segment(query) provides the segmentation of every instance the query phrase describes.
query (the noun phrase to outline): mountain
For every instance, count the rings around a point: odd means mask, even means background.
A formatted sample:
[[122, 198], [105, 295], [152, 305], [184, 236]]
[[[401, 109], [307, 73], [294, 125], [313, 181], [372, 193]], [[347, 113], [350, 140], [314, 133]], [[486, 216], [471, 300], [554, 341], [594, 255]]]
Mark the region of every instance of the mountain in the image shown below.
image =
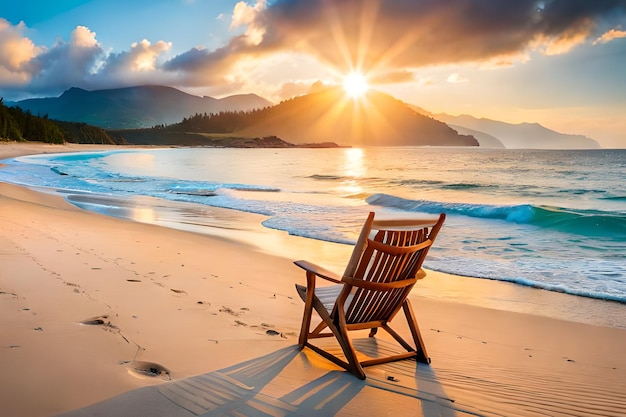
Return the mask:
[[246, 111], [271, 105], [272, 103], [254, 94], [232, 96], [219, 99], [190, 95], [174, 88], [162, 86], [138, 86], [124, 88], [89, 91], [74, 87], [67, 90], [60, 97], [29, 99], [6, 104], [9, 106], [17, 106], [36, 115], [46, 116], [51, 119], [84, 123], [108, 129], [139, 128], [175, 123], [192, 114], [226, 111]]
[[330, 142], [348, 146], [371, 145], [433, 145], [479, 146], [490, 148], [590, 149], [601, 148], [597, 142], [585, 136], [559, 133], [535, 123], [512, 124], [486, 119], [478, 119], [470, 115], [453, 116], [442, 113], [435, 115], [421, 108], [404, 103], [387, 95], [371, 91], [361, 100], [348, 99], [340, 88], [318, 86], [307, 95], [294, 98], [273, 106], [271, 102], [254, 94], [234, 95], [220, 99], [190, 95], [174, 88], [162, 86], [145, 86], [89, 91], [78, 88], [71, 88], [58, 97], [31, 99], [6, 103], [7, 107], [16, 106], [34, 115], [56, 120], [84, 123], [107, 129], [134, 129], [175, 124], [192, 115], [256, 110], [254, 118], [248, 117], [246, 122], [227, 132], [240, 137], [260, 137], [277, 136], [294, 144]]
[[88, 91], [78, 88], [71, 88], [58, 97], [23, 100], [12, 104], [25, 111], [51, 119], [83, 123], [107, 129], [107, 133], [122, 143], [166, 143], [175, 145], [185, 143], [213, 145], [216, 138], [227, 138], [231, 141], [240, 139], [276, 137], [295, 145], [307, 145], [333, 143], [342, 146], [412, 146], [416, 145], [445, 146], [478, 146], [478, 141], [470, 135], [461, 135], [443, 123], [427, 116], [420, 115], [400, 101], [385, 94], [371, 91], [361, 99], [349, 99], [342, 88], [317, 84], [308, 95], [296, 97], [274, 106], [268, 101], [256, 95], [237, 95], [219, 99], [189, 95], [172, 87], [154, 86], [143, 86], [104, 90]]
[[274, 106], [255, 111], [232, 130], [233, 134], [252, 137], [263, 137], [275, 135], [294, 144], [332, 142], [345, 146], [478, 146], [478, 142], [474, 137], [459, 134], [444, 123], [418, 113], [402, 102], [388, 95], [370, 90], [364, 96], [358, 99], [347, 98], [341, 87], [326, 87], [322, 88], [318, 87], [306, 95], [295, 97]]
[[[432, 116], [439, 120], [457, 128], [460, 132], [473, 134], [480, 142], [482, 147], [501, 147], [497, 142], [509, 149], [597, 149], [601, 146], [594, 140], [583, 135], [565, 134], [551, 130], [537, 123], [528, 123], [512, 124], [483, 118], [479, 119], [468, 115], [453, 116], [441, 113]], [[483, 137], [478, 132], [488, 135]]]
[[505, 147], [503, 143], [497, 138], [493, 136], [483, 132], [452, 124], [447, 124], [452, 128], [461, 134], [470, 135], [474, 136], [478, 141], [480, 145], [479, 146], [483, 148], [498, 149], [504, 149]]

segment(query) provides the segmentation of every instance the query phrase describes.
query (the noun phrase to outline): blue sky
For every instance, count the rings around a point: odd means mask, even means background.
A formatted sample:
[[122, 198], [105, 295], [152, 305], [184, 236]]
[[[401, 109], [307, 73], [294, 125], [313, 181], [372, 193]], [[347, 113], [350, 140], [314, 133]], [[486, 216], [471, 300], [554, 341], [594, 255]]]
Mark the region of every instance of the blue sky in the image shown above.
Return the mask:
[[314, 82], [339, 83], [350, 70], [363, 72], [371, 87], [435, 113], [466, 114], [514, 123], [534, 121], [561, 132], [587, 135], [606, 147], [626, 147], [626, 0], [514, 0], [291, 0], [259, 1], [181, 0], [69, 0], [49, 2], [23, 0], [0, 7], [0, 96], [8, 100], [57, 95], [74, 86], [90, 90], [147, 84], [169, 85], [193, 94], [217, 97], [242, 93], [255, 93], [275, 102], [306, 92]]

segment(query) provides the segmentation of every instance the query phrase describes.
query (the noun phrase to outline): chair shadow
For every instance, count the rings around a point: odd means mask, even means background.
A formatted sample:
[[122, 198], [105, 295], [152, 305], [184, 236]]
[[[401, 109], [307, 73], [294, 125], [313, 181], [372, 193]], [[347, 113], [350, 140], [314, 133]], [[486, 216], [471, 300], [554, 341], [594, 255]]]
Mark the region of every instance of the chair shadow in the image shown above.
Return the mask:
[[[183, 404], [171, 395], [165, 393], [180, 390], [184, 384], [188, 399], [192, 395], [197, 408], [186, 407], [198, 416], [244, 416], [248, 417], [271, 416], [332, 416], [337, 414], [352, 401], [356, 401], [351, 406], [366, 414], [367, 408], [361, 409], [360, 401], [369, 402], [384, 397], [386, 401], [398, 399], [413, 411], [420, 411], [423, 416], [454, 416], [474, 413], [459, 405], [446, 395], [433, 368], [413, 360], [405, 360], [366, 368], [367, 379], [363, 381], [328, 362], [320, 369], [318, 359], [312, 351], [300, 351], [297, 346], [291, 346], [261, 357], [197, 377], [159, 386], [160, 392], [171, 400]], [[366, 355], [374, 357], [380, 354], [388, 354], [395, 346], [392, 342], [372, 338], [354, 339], [355, 348]]]
[[[180, 417], [203, 416], [273, 417], [296, 416], [332, 416], [337, 414], [352, 401], [351, 410], [358, 410], [358, 415], [369, 415], [367, 404], [383, 398], [386, 402], [398, 400], [420, 416], [455, 416], [464, 414], [445, 393], [432, 367], [407, 360], [366, 368], [367, 379], [363, 381], [328, 362], [321, 368], [313, 351], [302, 351], [296, 346], [290, 346], [268, 354], [216, 371], [201, 375], [132, 391], [95, 405], [64, 414], [63, 417], [122, 416], [159, 416]], [[369, 356], [390, 349], [390, 343], [372, 338], [354, 339], [355, 347]]]
[[[432, 366], [420, 363], [413, 359], [400, 360], [371, 367], [365, 369], [367, 377], [366, 382], [369, 386], [394, 393], [394, 394], [419, 400], [420, 415], [429, 416], [438, 416], [449, 417], [467, 414], [476, 415], [473, 411], [457, 404], [446, 393], [437, 376], [436, 370]], [[396, 344], [377, 337], [373, 338], [354, 339], [353, 343], [356, 350], [370, 357], [388, 356], [399, 353]]]
[[291, 346], [258, 358], [203, 375], [165, 384], [158, 387], [160, 393], [179, 406], [198, 416], [247, 416], [251, 417], [264, 416], [329, 416], [334, 415], [359, 393], [366, 384], [343, 371], [330, 371], [301, 385], [302, 379], [281, 375], [285, 368], [291, 364], [295, 358], [304, 355], [296, 346]]

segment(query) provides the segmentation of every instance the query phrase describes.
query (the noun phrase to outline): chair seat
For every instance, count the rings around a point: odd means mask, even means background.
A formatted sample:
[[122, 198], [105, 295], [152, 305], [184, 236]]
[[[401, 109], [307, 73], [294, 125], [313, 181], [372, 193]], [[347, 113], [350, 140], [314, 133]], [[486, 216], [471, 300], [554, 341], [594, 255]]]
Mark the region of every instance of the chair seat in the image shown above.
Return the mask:
[[[330, 315], [335, 305], [337, 299], [344, 285], [342, 284], [334, 284], [332, 285], [324, 286], [315, 288], [315, 295], [319, 300], [325, 308]], [[297, 284], [296, 287], [299, 295], [303, 301], [306, 301], [306, 286], [301, 285]]]

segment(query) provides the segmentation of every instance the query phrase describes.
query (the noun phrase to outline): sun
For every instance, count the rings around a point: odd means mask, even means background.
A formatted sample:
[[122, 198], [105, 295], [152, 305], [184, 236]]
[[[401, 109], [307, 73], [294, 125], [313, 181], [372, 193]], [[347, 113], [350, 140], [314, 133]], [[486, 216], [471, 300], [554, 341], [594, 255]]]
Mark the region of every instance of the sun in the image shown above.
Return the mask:
[[362, 96], [369, 90], [369, 86], [367, 82], [367, 78], [362, 74], [358, 72], [351, 72], [344, 77], [343, 82], [343, 87], [347, 95], [353, 98], [358, 98]]

